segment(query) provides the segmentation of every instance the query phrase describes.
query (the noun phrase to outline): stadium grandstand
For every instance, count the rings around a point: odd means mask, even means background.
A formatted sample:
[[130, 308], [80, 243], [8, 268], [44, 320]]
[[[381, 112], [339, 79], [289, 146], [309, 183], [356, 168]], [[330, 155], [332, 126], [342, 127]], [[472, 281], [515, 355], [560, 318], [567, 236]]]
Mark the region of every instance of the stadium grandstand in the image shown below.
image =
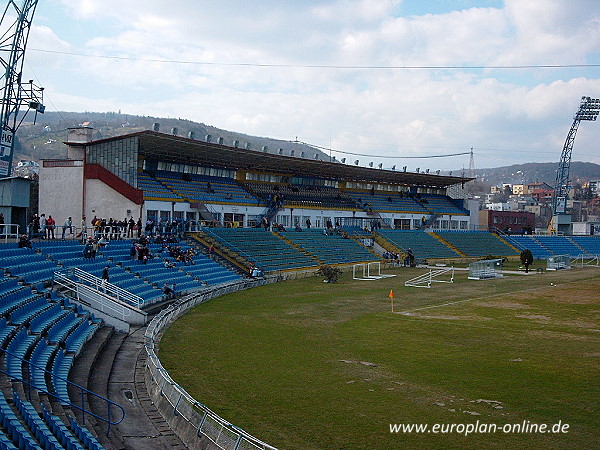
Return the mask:
[[[446, 194], [449, 187], [463, 187], [470, 178], [376, 169], [318, 160], [272, 154], [150, 131], [94, 141], [90, 140], [93, 131], [87, 127], [68, 130], [68, 158], [63, 160], [43, 160], [40, 170], [40, 211], [51, 211], [55, 217], [71, 217], [77, 225], [85, 215], [88, 220], [95, 216], [119, 218], [125, 217], [159, 222], [176, 220], [189, 230], [202, 224], [244, 228], [260, 226], [263, 219], [285, 227], [324, 228], [328, 222], [342, 226], [370, 227], [375, 224], [388, 228], [419, 229], [435, 223], [441, 228], [468, 230], [471, 224], [469, 212], [464, 206], [464, 198], [451, 198]], [[66, 188], [74, 194], [74, 201], [65, 204], [61, 195]]]
[[[193, 306], [223, 294], [312, 274], [324, 264], [339, 267], [389, 262], [390, 255], [413, 255], [419, 263], [446, 260], [471, 261], [491, 257], [518, 259], [521, 250], [530, 249], [537, 259], [560, 255], [595, 257], [600, 253], [600, 236], [508, 236], [493, 230], [477, 230], [460, 192], [469, 178], [367, 168], [330, 161], [282, 156], [150, 131], [93, 141], [90, 127], [69, 129], [67, 159], [41, 161], [39, 211], [54, 216], [59, 225], [69, 216], [74, 224], [66, 238], [48, 239], [31, 229], [21, 242], [0, 243], [0, 266], [5, 274], [0, 280], [0, 366], [4, 382], [0, 402], [0, 447], [9, 448], [273, 448], [215, 414], [210, 408], [190, 398], [162, 366], [153, 348], [164, 328]], [[95, 248], [88, 239], [97, 238]]]

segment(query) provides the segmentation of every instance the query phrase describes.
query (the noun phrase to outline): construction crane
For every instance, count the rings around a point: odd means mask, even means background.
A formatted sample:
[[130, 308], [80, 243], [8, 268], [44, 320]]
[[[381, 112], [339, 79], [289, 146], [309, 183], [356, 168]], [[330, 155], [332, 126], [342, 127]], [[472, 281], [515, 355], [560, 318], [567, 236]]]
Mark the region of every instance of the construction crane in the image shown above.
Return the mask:
[[557, 172], [552, 206], [553, 218], [549, 228], [555, 231], [566, 231], [570, 228], [571, 218], [567, 213], [567, 203], [570, 186], [570, 167], [572, 151], [575, 138], [579, 125], [581, 121], [595, 121], [600, 111], [600, 99], [588, 97], [584, 96], [574, 117], [573, 123], [566, 138], [562, 152]]
[[[10, 176], [11, 172], [15, 138], [17, 130], [25, 118], [29, 111], [35, 111], [35, 118], [38, 113], [43, 113], [45, 108], [43, 104], [43, 88], [34, 84], [33, 79], [22, 83], [22, 72], [26, 46], [34, 13], [39, 0], [24, 0], [20, 2], [9, 0], [0, 20], [0, 62], [2, 66], [2, 71], [0, 79], [1, 99], [0, 122], [1, 128], [0, 151], [0, 178]], [[21, 107], [26, 107], [24, 114], [19, 115]]]

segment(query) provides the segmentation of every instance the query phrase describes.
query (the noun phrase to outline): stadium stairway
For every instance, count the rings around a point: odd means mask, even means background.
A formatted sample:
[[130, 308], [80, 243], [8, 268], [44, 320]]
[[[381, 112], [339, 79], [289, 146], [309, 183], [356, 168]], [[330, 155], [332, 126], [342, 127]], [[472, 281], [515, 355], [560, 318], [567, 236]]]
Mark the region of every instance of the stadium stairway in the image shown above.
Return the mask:
[[192, 234], [190, 239], [195, 243], [194, 247], [199, 249], [204, 254], [208, 256], [208, 249], [213, 245], [214, 251], [212, 257], [221, 264], [230, 268], [241, 275], [248, 275], [248, 261], [237, 253], [224, 246], [216, 239], [203, 231], [199, 231]]
[[437, 233], [433, 232], [435, 233], [430, 233], [430, 235], [443, 244], [454, 251], [460, 256], [462, 257], [466, 257], [467, 255], [461, 251], [455, 246], [442, 237]]
[[385, 237], [378, 233], [374, 233], [373, 236], [374, 242], [378, 245], [385, 251], [392, 253], [398, 254], [399, 258], [403, 259], [406, 255], [405, 251], [390, 240], [386, 237]]
[[504, 234], [497, 233], [493, 233], [496, 237], [506, 245], [511, 248], [517, 253], [520, 254], [523, 250], [518, 246], [511, 242], [507, 239], [508, 236]]
[[[106, 425], [86, 416], [87, 429], [93, 429], [99, 442], [107, 449], [137, 448], [146, 450], [183, 449], [187, 448], [169, 426], [150, 400], [146, 388], [145, 379], [145, 353], [143, 343], [144, 327], [133, 330], [128, 334], [114, 332], [110, 327], [103, 327], [84, 347], [71, 372], [69, 378], [93, 391], [112, 399], [125, 408], [126, 419], [118, 425], [112, 426], [110, 436], [106, 437]], [[98, 415], [106, 408], [90, 398], [89, 407]], [[76, 418], [81, 414], [76, 412]]]
[[295, 242], [284, 234], [280, 233], [276, 233], [277, 236], [289, 245], [304, 255], [309, 258], [315, 259], [321, 263], [315, 256], [311, 254], [301, 246], [297, 243]]

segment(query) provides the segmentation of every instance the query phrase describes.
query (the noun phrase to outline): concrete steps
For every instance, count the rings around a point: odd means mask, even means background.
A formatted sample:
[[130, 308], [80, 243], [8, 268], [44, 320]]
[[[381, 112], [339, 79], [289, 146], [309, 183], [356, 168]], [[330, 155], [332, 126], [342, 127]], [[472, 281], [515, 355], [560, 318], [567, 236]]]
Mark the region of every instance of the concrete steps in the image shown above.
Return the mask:
[[[143, 335], [145, 328], [132, 330], [129, 335], [109, 329], [103, 331], [97, 338], [90, 341], [76, 362], [69, 379], [122, 406], [125, 410], [125, 420], [118, 425], [112, 426], [108, 437], [106, 436], [107, 424], [86, 415], [86, 427], [94, 430], [100, 443], [107, 449], [142, 449], [146, 450], [183, 449], [187, 448], [176, 435], [152, 403], [147, 392], [144, 378], [145, 368], [145, 352], [143, 346]], [[106, 416], [106, 403], [90, 396], [87, 400], [90, 410], [100, 416]], [[80, 411], [74, 411], [78, 420], [81, 415]], [[117, 418], [117, 411], [115, 407], [111, 412]]]

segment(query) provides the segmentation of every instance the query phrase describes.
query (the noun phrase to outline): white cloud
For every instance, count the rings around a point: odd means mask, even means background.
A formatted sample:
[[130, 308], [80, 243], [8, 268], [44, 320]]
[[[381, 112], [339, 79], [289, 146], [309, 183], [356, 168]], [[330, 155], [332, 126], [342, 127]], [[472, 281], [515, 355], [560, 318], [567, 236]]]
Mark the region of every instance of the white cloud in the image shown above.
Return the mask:
[[[76, 58], [56, 57], [63, 70], [46, 74], [65, 79], [51, 79], [55, 104], [61, 109], [122, 110], [130, 113], [187, 118], [246, 133], [288, 139], [300, 138], [320, 145], [373, 154], [407, 155], [447, 153], [449, 148], [505, 148], [503, 158], [533, 160], [532, 151], [557, 151], [547, 159], [556, 160], [581, 95], [600, 96], [599, 69], [563, 70], [431, 70], [317, 69], [305, 65], [389, 66], [570, 64], [598, 60], [600, 44], [600, 3], [596, 0], [543, 0], [506, 0], [504, 8], [473, 8], [446, 13], [395, 17], [398, 1], [386, 0], [280, 2], [273, 0], [250, 3], [239, 0], [224, 2], [113, 0], [84, 0], [74, 9], [72, 1], [60, 0], [72, 21], [88, 32], [79, 39], [64, 37], [58, 24], [46, 29], [38, 28], [31, 38], [37, 47], [116, 56], [133, 59]], [[141, 59], [227, 63], [289, 64], [297, 67], [268, 67], [148, 62]], [[584, 153], [597, 154], [597, 144], [583, 132], [580, 142]], [[457, 160], [435, 160], [446, 168], [456, 168]]]

